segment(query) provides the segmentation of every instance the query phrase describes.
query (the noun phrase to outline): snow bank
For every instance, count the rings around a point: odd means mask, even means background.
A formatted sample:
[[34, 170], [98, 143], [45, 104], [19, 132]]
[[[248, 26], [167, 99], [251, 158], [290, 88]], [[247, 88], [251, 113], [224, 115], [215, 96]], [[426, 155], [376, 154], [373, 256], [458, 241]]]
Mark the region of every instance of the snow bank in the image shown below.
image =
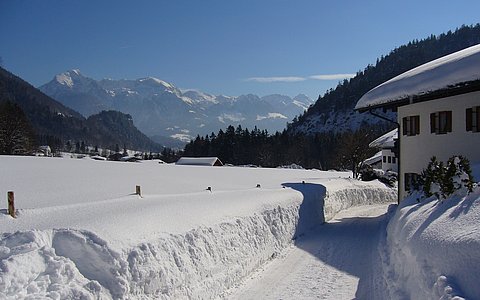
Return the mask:
[[477, 300], [480, 296], [480, 285], [478, 284], [480, 276], [480, 229], [479, 225], [480, 215], [480, 188], [477, 187], [470, 195], [462, 197], [458, 195], [449, 198], [443, 201], [439, 201], [432, 197], [417, 203], [417, 197], [414, 195], [404, 200], [395, 212], [393, 206], [391, 210], [392, 217], [389, 223], [387, 233], [387, 247], [381, 251], [386, 269], [384, 273], [385, 280], [389, 283], [390, 299], [462, 299], [461, 297]]
[[332, 219], [338, 212], [356, 206], [397, 202], [397, 194], [396, 190], [386, 187], [377, 181], [377, 180], [369, 182], [361, 182], [357, 180], [349, 179], [340, 179], [328, 184], [328, 189], [325, 197], [324, 212], [325, 220], [328, 221]]
[[213, 298], [235, 284], [290, 244], [295, 231], [298, 218], [298, 204], [287, 207], [278, 207], [247, 217], [239, 218], [210, 227], [199, 227], [182, 234], [173, 234], [159, 235], [157, 239], [146, 241], [132, 248], [119, 253], [112, 249], [106, 241], [91, 232], [72, 229], [63, 229], [43, 231], [35, 230], [2, 234], [0, 242], [0, 298], [49, 297], [54, 299], [105, 298], [121, 299], [126, 298], [176, 299], [181, 298]]

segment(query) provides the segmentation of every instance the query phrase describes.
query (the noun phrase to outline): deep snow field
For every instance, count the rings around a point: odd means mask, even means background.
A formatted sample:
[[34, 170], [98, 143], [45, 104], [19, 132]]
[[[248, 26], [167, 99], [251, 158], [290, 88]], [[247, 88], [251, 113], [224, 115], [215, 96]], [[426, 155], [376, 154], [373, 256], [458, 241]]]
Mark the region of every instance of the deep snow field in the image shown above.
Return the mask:
[[[468, 195], [458, 193], [442, 202], [432, 197], [417, 202], [418, 195], [413, 195], [396, 206], [396, 192], [376, 181], [362, 182], [351, 179], [349, 172], [325, 172], [314, 170], [178, 166], [149, 161], [130, 163], [61, 158], [17, 157], [0, 156], [0, 193], [5, 197], [0, 206], [0, 299], [277, 299], [480, 299], [480, 187]], [[6, 214], [6, 191], [14, 190], [18, 218], [14, 219]], [[142, 187], [142, 197], [135, 195], [135, 184]], [[477, 181], [480, 174], [478, 165], [473, 167]]]

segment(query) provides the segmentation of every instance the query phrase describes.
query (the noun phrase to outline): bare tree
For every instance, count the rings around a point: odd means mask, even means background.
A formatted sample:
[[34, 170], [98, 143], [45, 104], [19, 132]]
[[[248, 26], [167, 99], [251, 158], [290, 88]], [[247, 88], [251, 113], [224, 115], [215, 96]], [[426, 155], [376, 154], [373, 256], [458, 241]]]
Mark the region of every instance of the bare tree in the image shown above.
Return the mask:
[[372, 155], [376, 150], [369, 148], [369, 144], [372, 140], [372, 131], [365, 129], [360, 129], [356, 131], [344, 133], [341, 138], [340, 146], [338, 150], [338, 164], [343, 168], [351, 170], [355, 179], [359, 176], [358, 171], [361, 166], [362, 162]]

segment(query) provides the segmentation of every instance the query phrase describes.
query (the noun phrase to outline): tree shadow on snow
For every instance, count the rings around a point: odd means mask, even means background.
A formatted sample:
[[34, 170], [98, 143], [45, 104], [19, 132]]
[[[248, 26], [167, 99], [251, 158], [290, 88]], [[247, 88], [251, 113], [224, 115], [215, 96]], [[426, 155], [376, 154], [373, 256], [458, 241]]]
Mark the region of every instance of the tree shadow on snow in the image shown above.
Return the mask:
[[[356, 294], [356, 299], [375, 299], [375, 283], [379, 277], [381, 260], [378, 254], [378, 243], [382, 229], [385, 225], [386, 213], [376, 217], [362, 217], [346, 218], [326, 223], [323, 210], [326, 188], [318, 184], [301, 184], [289, 183], [283, 185], [299, 191], [304, 195], [304, 201], [300, 207], [297, 231], [297, 238], [295, 242], [297, 247], [313, 255], [319, 260], [343, 272], [359, 278]], [[317, 284], [322, 285], [322, 281]]]

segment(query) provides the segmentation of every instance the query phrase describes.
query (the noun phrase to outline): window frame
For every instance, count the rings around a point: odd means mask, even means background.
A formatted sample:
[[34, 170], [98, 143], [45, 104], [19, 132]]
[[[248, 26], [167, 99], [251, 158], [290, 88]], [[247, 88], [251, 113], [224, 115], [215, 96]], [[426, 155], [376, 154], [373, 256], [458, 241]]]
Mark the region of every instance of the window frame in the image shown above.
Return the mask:
[[436, 111], [438, 112], [431, 113], [430, 116], [430, 123], [431, 133], [434, 133], [438, 135], [441, 134], [446, 134], [450, 132], [452, 132], [452, 124], [453, 122], [452, 111]]
[[419, 135], [420, 133], [420, 116], [418, 115], [413, 115], [411, 116], [403, 117], [402, 122], [402, 132], [404, 136], [412, 136]]

